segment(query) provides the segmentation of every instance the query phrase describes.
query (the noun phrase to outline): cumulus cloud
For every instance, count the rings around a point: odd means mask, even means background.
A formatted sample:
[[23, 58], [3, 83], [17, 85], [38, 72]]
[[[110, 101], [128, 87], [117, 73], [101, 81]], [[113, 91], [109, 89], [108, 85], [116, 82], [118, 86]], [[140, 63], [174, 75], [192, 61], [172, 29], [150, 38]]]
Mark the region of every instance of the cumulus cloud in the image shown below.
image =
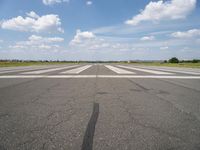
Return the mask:
[[58, 42], [62, 42], [65, 40], [63, 38], [57, 37], [45, 37], [34, 35], [32, 35], [28, 38], [31, 43], [34, 43], [35, 42], [39, 44], [40, 43], [49, 43]]
[[48, 5], [52, 5], [57, 3], [68, 2], [70, 1], [68, 0], [43, 0], [43, 4]]
[[94, 3], [92, 1], [88, 1], [87, 0], [86, 5], [92, 5]]
[[98, 53], [112, 54], [111, 57], [115, 55], [120, 55], [120, 57], [125, 54], [127, 58], [132, 53], [134, 58], [137, 54], [141, 54], [141, 56], [145, 55], [146, 58], [148, 58], [154, 54], [153, 57], [157, 54], [162, 53], [163, 57], [164, 57], [168, 54], [170, 54], [174, 52], [168, 50], [176, 49], [180, 50], [182, 47], [187, 46], [193, 48], [191, 49], [196, 49], [197, 43], [196, 39], [192, 41], [190, 40], [184, 40], [186, 39], [181, 40], [167, 37], [169, 39], [163, 38], [155, 40], [156, 38], [150, 34], [147, 36], [143, 37], [140, 39], [136, 38], [132, 38], [107, 36], [102, 36], [97, 33], [95, 33], [91, 31], [83, 31], [77, 30], [77, 32], [74, 36], [74, 37], [69, 44], [69, 45], [68, 49], [73, 51], [75, 54], [77, 51], [95, 53], [95, 55]]
[[76, 34], [73, 39], [70, 43], [70, 45], [74, 45], [79, 44], [88, 40], [94, 39], [95, 37], [95, 35], [91, 32], [87, 31], [81, 32], [81, 30], [77, 30], [76, 33]]
[[38, 15], [33, 11], [30, 12], [25, 14], [28, 16], [32, 18], [36, 18], [37, 19], [41, 17]]
[[17, 49], [30, 49], [28, 48], [35, 49], [44, 49], [59, 48], [59, 46], [55, 43], [59, 43], [64, 41], [64, 39], [59, 37], [44, 37], [35, 35], [31, 35], [28, 39], [27, 41], [21, 41], [17, 42], [13, 45], [10, 46], [10, 48]]
[[136, 25], [143, 21], [152, 21], [167, 20], [171, 20], [182, 19], [186, 18], [186, 16], [190, 14], [191, 11], [195, 8], [197, 0], [175, 0], [167, 1], [159, 0], [161, 1], [153, 2], [151, 1], [145, 8], [145, 9], [140, 12], [141, 13], [135, 16], [131, 19], [126, 21], [125, 23], [129, 25]]
[[145, 36], [140, 39], [142, 41], [151, 41], [155, 39], [155, 37], [153, 36]]
[[15, 18], [12, 18], [7, 20], [3, 20], [0, 25], [1, 28], [4, 29], [19, 31], [32, 32], [46, 32], [50, 33], [54, 31], [61, 32], [63, 33], [64, 31], [61, 27], [61, 21], [58, 15], [54, 14], [49, 14], [42, 16], [37, 15], [35, 12], [31, 11], [29, 14], [28, 12], [26, 17], [19, 16]]
[[83, 31], [77, 30], [76, 34], [72, 40], [71, 40], [69, 44], [71, 48], [71, 49], [84, 50], [115, 50], [124, 51], [132, 49], [132, 45], [125, 43], [121, 43], [114, 41], [106, 39], [106, 38], [95, 35], [93, 32], [87, 31], [81, 32]]
[[171, 36], [177, 38], [191, 38], [195, 37], [200, 36], [200, 29], [192, 29], [184, 32], [180, 32], [180, 31], [172, 33]]

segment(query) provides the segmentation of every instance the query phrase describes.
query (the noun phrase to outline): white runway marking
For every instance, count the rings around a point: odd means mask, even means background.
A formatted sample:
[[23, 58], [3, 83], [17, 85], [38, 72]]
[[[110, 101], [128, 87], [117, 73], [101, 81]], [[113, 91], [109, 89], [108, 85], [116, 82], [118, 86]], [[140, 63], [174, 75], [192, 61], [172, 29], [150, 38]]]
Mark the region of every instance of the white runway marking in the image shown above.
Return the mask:
[[70, 70], [63, 72], [60, 73], [62, 74], [78, 74], [87, 69], [91, 67], [93, 65], [88, 65], [81, 67]]
[[17, 68], [12, 70], [1, 71], [0, 74], [11, 73], [17, 72], [28, 71], [32, 70], [45, 69], [50, 68], [48, 67], [36, 67], [38, 68], [34, 68], [20, 69]]
[[146, 69], [138, 68], [133, 67], [125, 66], [118, 65], [119, 67], [129, 69], [140, 71], [154, 74], [167, 75], [173, 74], [174, 73], [164, 72], [158, 71]]
[[20, 73], [23, 74], [39, 74], [51, 72], [60, 70], [67, 69], [75, 67], [79, 66], [78, 65], [75, 65], [71, 66], [64, 67], [54, 68], [42, 70], [38, 70], [29, 72]]
[[137, 75], [9, 75], [5, 76], [0, 76], [0, 79], [12, 79], [23, 78], [21, 79], [26, 78], [47, 78], [54, 79], [71, 78], [130, 78], [147, 79], [200, 79], [200, 76], [151, 76], [145, 75], [147, 76], [143, 75], [145, 76]]
[[136, 74], [133, 72], [122, 69], [112, 66], [108, 65], [106, 65], [104, 66], [111, 70], [119, 74]]
[[[179, 70], [174, 70], [174, 68], [170, 69], [166, 68], [165, 70], [165, 68], [161, 68], [151, 67], [151, 68], [156, 70], [167, 71], [177, 73], [189, 74], [194, 75], [200, 75], [200, 73], [196, 72], [185, 71]], [[143, 67], [141, 68], [145, 68], [147, 67]]]

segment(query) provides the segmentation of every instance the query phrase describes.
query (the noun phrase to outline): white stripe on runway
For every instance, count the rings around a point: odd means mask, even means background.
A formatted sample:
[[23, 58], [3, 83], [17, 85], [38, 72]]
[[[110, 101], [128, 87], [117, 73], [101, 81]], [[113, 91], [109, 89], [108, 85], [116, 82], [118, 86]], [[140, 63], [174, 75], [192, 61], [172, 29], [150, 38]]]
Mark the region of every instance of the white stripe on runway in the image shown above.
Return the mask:
[[39, 74], [51, 72], [60, 70], [67, 69], [79, 66], [80, 65], [74, 65], [72, 66], [63, 67], [55, 68], [47, 69], [43, 70], [39, 70], [28, 72], [20, 73], [23, 74]]
[[140, 71], [154, 74], [167, 75], [173, 74], [174, 73], [164, 72], [158, 71], [146, 69], [139, 68], [124, 66], [118, 65], [119, 67], [129, 69]]
[[136, 74], [133, 72], [122, 69], [112, 66], [108, 65], [106, 65], [104, 66], [111, 70], [119, 74]]
[[81, 67], [70, 70], [63, 72], [60, 73], [62, 74], [78, 74], [87, 69], [91, 67], [93, 65], [88, 65]]
[[[162, 68], [150, 67], [156, 70], [167, 71], [177, 73], [189, 74], [194, 75], [200, 75], [200, 73], [196, 72], [191, 72], [179, 70], [174, 70], [174, 68], [171, 69], [173, 70], [166, 68], [167, 69], [163, 68]], [[143, 67], [141, 68], [145, 68], [147, 67]]]
[[18, 69], [18, 68], [13, 70], [1, 71], [0, 74], [11, 73], [17, 72], [28, 71], [36, 70], [41, 69], [46, 69], [50, 67], [35, 67], [37, 68], [33, 67], [29, 67], [31, 68], [23, 69]]
[[200, 76], [147, 76], [149, 75], [145, 76], [129, 75], [8, 75], [6, 76], [0, 76], [0, 79], [10, 79], [23, 78], [21, 79], [26, 78], [46, 78], [55, 79], [72, 78], [123, 78], [121, 79], [126, 78], [130, 78], [147, 79], [200, 79]]

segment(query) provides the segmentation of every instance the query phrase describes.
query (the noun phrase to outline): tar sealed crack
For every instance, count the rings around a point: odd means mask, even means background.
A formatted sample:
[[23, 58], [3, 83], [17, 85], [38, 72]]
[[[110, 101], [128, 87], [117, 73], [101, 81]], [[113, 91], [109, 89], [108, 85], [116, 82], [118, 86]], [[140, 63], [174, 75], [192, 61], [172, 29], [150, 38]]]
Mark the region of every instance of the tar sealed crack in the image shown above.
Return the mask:
[[93, 112], [90, 119], [88, 124], [87, 127], [84, 137], [82, 146], [82, 150], [92, 150], [93, 146], [93, 138], [95, 130], [95, 128], [99, 114], [99, 105], [98, 103], [94, 103], [93, 108]]

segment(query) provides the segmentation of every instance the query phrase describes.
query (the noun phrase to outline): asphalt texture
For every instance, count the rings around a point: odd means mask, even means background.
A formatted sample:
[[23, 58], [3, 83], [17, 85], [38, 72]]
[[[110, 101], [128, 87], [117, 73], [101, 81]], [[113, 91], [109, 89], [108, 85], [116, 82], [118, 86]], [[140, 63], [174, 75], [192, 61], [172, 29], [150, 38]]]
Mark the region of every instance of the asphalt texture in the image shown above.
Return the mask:
[[[124, 76], [111, 70], [100, 64], [93, 65], [77, 74], [72, 74], [72, 76], [83, 75], [77, 78], [36, 78], [33, 76], [29, 78], [15, 78], [25, 72], [52, 68], [65, 67], [65, 66], [26, 67], [5, 69], [0, 67], [0, 150], [98, 150], [200, 150], [200, 79], [158, 78], [115, 78], [115, 75]], [[168, 76], [193, 76], [198, 77], [199, 75], [189, 74], [188, 72], [195, 72], [199, 74], [200, 70], [175, 68], [180, 71]], [[48, 72], [44, 73], [48, 76], [55, 75], [61, 76], [60, 72], [80, 67], [85, 65], [82, 65], [72, 68]], [[145, 72], [121, 68], [125, 70], [132, 71], [137, 75], [141, 75], [166, 76], [164, 75], [157, 75]], [[86, 75], [110, 75], [109, 78], [95, 76], [89, 79]], [[152, 70], [157, 68], [142, 66], [141, 68]], [[118, 65], [108, 64], [119, 68]], [[133, 67], [132, 64], [127, 66]], [[180, 72], [187, 72], [185, 74]]]

